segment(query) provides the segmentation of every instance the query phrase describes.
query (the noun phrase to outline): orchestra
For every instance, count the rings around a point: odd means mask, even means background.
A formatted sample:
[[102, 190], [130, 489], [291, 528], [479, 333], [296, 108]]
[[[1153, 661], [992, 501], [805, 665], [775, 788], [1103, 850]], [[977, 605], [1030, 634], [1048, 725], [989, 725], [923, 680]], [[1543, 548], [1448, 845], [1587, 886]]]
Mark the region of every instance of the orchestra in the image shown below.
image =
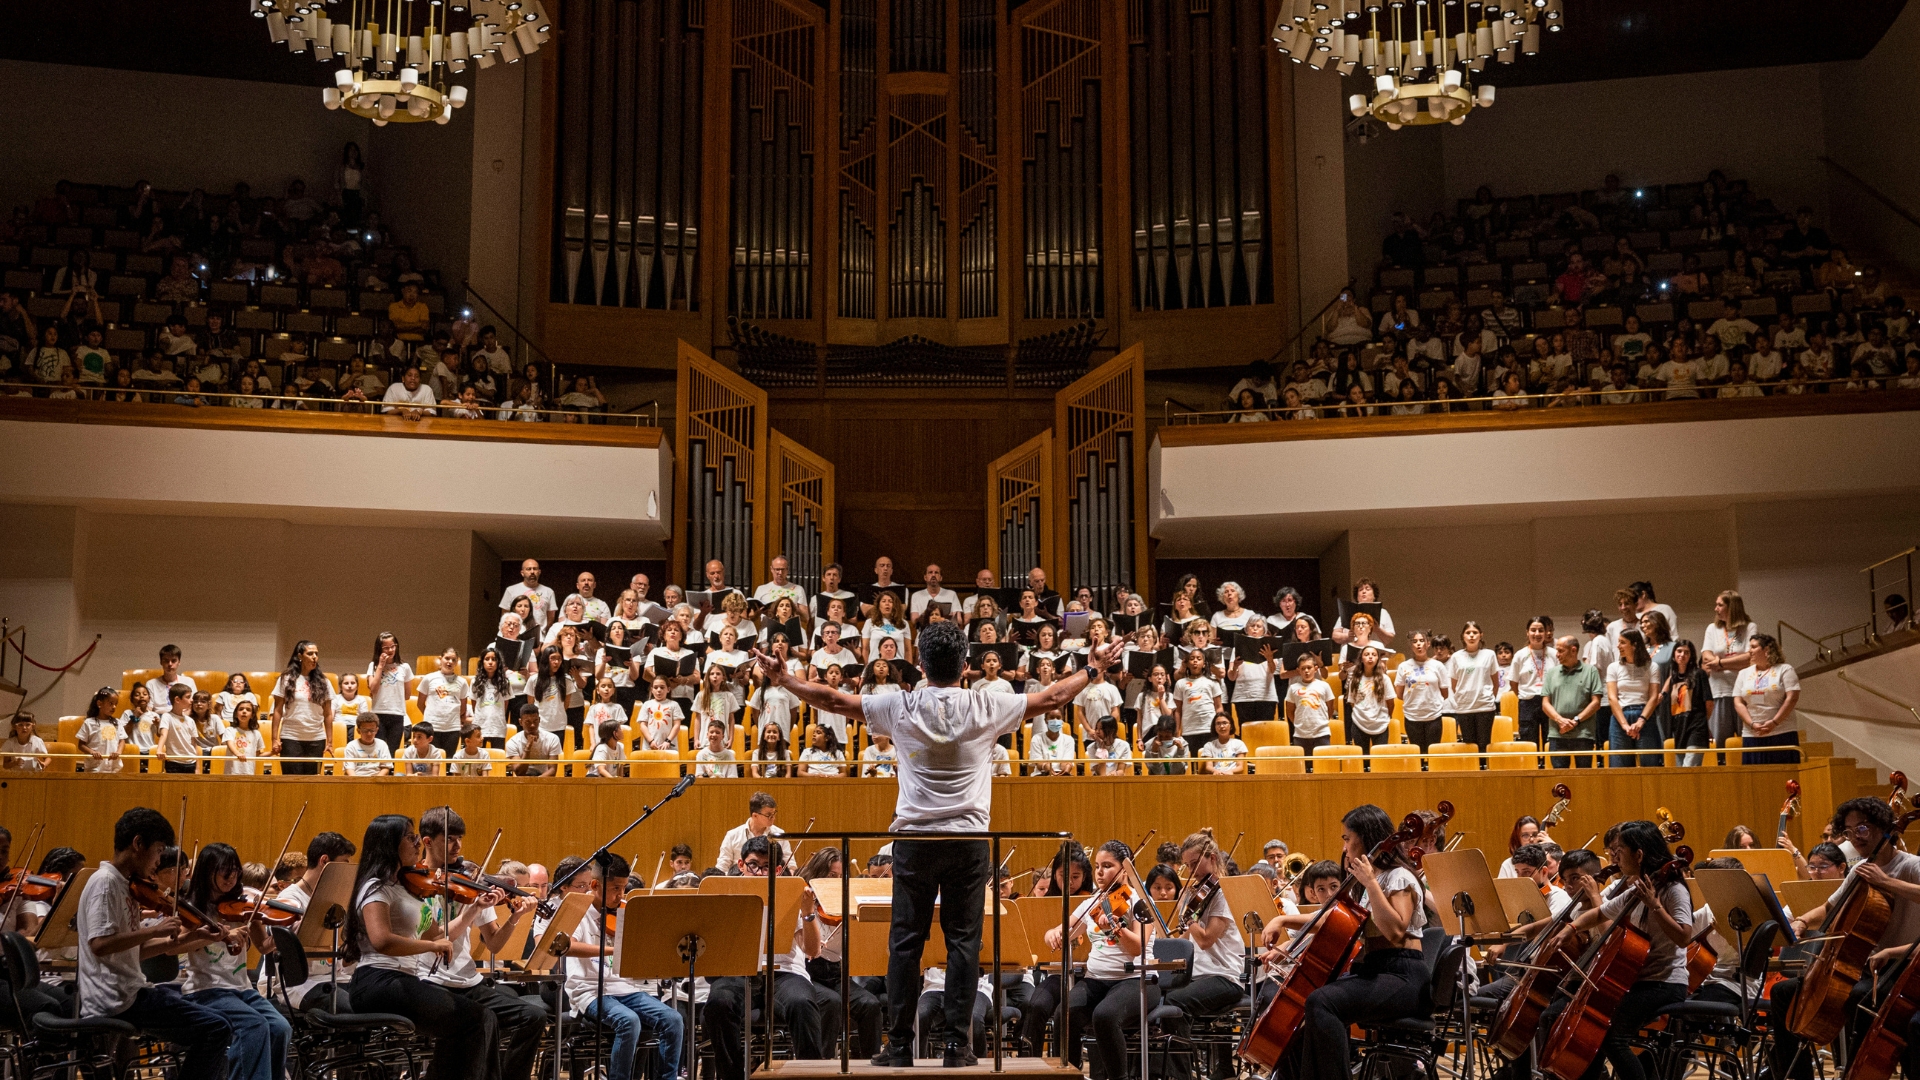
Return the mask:
[[[1906, 852], [1900, 832], [1911, 819], [1898, 774], [1894, 797], [1847, 799], [1798, 865], [1802, 884], [1832, 886], [1830, 899], [1794, 912], [1759, 874], [1748, 875], [1767, 906], [1750, 921], [1718, 921], [1701, 888], [1706, 873], [1744, 869], [1729, 853], [1694, 865], [1682, 828], [1663, 808], [1640, 820], [1575, 822], [1596, 838], [1564, 849], [1547, 835], [1573, 814], [1564, 784], [1544, 820], [1522, 816], [1492, 855], [1445, 843], [1453, 808], [1357, 806], [1342, 816], [1339, 850], [1322, 859], [1273, 839], [1247, 868], [1204, 827], [1176, 843], [1065, 842], [1030, 870], [995, 869], [993, 891], [1006, 898], [1070, 896], [1068, 920], [1008, 906], [1001, 918], [1024, 920], [1029, 952], [999, 957], [1006, 1018], [993, 1013], [993, 976], [984, 958], [976, 984], [947, 986], [943, 964], [918, 970], [903, 1029], [888, 975], [853, 969], [848, 1027], [840, 998], [853, 914], [830, 915], [814, 893], [847, 874], [888, 877], [893, 845], [846, 866], [837, 843], [781, 831], [774, 797], [753, 793], [744, 822], [720, 837], [662, 837], [633, 856], [569, 854], [554, 875], [499, 850], [500, 828], [480, 862], [467, 860], [467, 820], [451, 806], [372, 819], [358, 844], [334, 830], [291, 836], [281, 856], [193, 840], [154, 809], [129, 809], [116, 824], [113, 857], [92, 867], [71, 847], [27, 857], [0, 880], [0, 919], [30, 949], [58, 910], [71, 915], [79, 944], [40, 952], [43, 983], [5, 983], [1, 1008], [28, 1016], [114, 1018], [177, 1050], [166, 1069], [183, 1078], [287, 1080], [329, 1017], [366, 1012], [407, 1018], [433, 1080], [529, 1080], [550, 1070], [564, 1029], [573, 1069], [589, 1034], [611, 1080], [709, 1075], [741, 1080], [759, 1066], [763, 977], [649, 978], [622, 975], [616, 936], [642, 932], [646, 896], [701, 889], [706, 878], [797, 876], [804, 884], [789, 947], [772, 959], [776, 1056], [805, 1060], [915, 1061], [913, 1048], [964, 1038], [970, 1054], [1058, 1058], [1105, 1080], [1139, 1072], [1143, 1032], [1150, 1044], [1231, 1030], [1227, 1044], [1159, 1055], [1154, 1075], [1347, 1080], [1375, 1048], [1367, 1033], [1415, 1020], [1459, 1024], [1435, 1014], [1433, 949], [1470, 946], [1471, 1017], [1492, 1080], [1645, 1080], [1693, 1054], [1661, 1025], [1682, 1002], [1708, 1005], [1744, 1054], [1782, 1080], [1833, 1067], [1848, 1080], [1884, 1080], [1915, 1065], [1920, 1009], [1920, 859]], [[1434, 866], [1440, 852], [1466, 855], [1512, 904], [1493, 932], [1463, 922], [1460, 897], [1443, 895]], [[282, 976], [273, 959], [304, 921], [337, 917], [337, 946], [308, 944], [304, 976]], [[1192, 943], [1185, 971], [1142, 962], [1165, 937]], [[352, 879], [335, 912], [308, 913], [345, 870]], [[955, 1032], [946, 993], [961, 994], [972, 1030]], [[59, 1061], [60, 1045], [29, 1043], [35, 1059]], [[14, 832], [0, 829], [0, 861], [14, 857]], [[141, 961], [178, 956], [177, 974]], [[558, 965], [537, 963], [548, 938]], [[1084, 941], [1065, 973], [1058, 958]]]

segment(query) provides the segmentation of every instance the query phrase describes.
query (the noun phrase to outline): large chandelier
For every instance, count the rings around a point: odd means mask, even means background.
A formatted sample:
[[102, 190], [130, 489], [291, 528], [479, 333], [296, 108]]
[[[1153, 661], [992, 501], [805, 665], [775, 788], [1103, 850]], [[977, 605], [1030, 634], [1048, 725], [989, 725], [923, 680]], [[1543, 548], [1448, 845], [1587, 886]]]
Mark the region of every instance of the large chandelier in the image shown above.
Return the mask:
[[1272, 34], [1281, 53], [1316, 70], [1331, 67], [1343, 76], [1362, 68], [1374, 81], [1374, 95], [1353, 94], [1348, 107], [1356, 117], [1371, 115], [1395, 131], [1406, 125], [1461, 124], [1474, 107], [1490, 107], [1496, 98], [1493, 85], [1474, 81], [1490, 61], [1509, 64], [1519, 55], [1537, 54], [1542, 28], [1556, 32], [1564, 26], [1562, 0], [1284, 0]]
[[317, 62], [341, 61], [333, 86], [323, 89], [323, 103], [328, 110], [344, 109], [384, 127], [389, 122], [450, 122], [452, 111], [466, 104], [469, 87], [451, 82], [471, 64], [485, 69], [498, 62], [515, 63], [549, 39], [552, 24], [539, 0], [286, 0], [249, 0], [252, 14], [265, 20], [272, 43], [284, 43], [293, 54], [311, 52]]

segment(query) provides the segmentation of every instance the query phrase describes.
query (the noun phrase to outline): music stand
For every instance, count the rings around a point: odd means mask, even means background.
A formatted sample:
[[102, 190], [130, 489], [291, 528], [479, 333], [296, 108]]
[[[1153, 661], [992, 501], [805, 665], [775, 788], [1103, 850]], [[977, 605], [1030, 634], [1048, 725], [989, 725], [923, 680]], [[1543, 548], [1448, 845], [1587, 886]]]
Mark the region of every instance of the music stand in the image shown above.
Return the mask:
[[1235, 919], [1243, 921], [1246, 914], [1250, 912], [1257, 914], [1263, 927], [1281, 912], [1273, 896], [1273, 890], [1264, 877], [1254, 874], [1224, 877], [1221, 882], [1223, 892], [1228, 900], [1230, 911]]
[[[472, 949], [475, 960], [484, 959], [493, 963], [509, 960], [514, 960], [526, 955], [527, 943], [534, 919], [523, 919], [513, 930], [498, 951], [487, 949], [480, 928], [475, 928]], [[495, 910], [497, 914], [511, 911], [511, 907], [503, 906]]]
[[[341, 958], [340, 935], [346, 922], [357, 865], [351, 862], [331, 860], [321, 871], [321, 876], [310, 896], [296, 935], [309, 956], [320, 950], [324, 939], [329, 963], [329, 1001], [337, 1003], [340, 998], [338, 982]], [[318, 912], [318, 919], [308, 916]]]
[[1525, 878], [1495, 878], [1494, 884], [1502, 904], [1502, 908], [1510, 924], [1515, 927], [1550, 917], [1551, 911], [1547, 896], [1541, 893], [1533, 880]]
[[[1511, 925], [1502, 899], [1483, 852], [1477, 848], [1435, 852], [1423, 856], [1420, 863], [1436, 901], [1442, 923], [1449, 934], [1465, 938], [1470, 945], [1480, 938], [1504, 938]], [[1460, 965], [1458, 995], [1465, 1042], [1465, 1073], [1470, 1080], [1476, 1053], [1476, 1033], [1471, 1012], [1471, 983], [1467, 965]]]
[[[615, 945], [618, 975], [630, 979], [678, 980], [683, 974], [692, 983], [703, 970], [706, 977], [751, 977], [758, 972], [762, 959], [755, 945], [757, 936], [750, 930], [761, 920], [765, 900], [756, 895], [704, 895], [689, 889], [649, 895], [630, 894], [619, 922]], [[687, 1047], [699, 1047], [697, 1012], [690, 994], [687, 1004]], [[625, 927], [635, 918], [647, 931], [627, 936]]]
[[1741, 988], [1743, 1023], [1749, 1010], [1745, 961], [1746, 942], [1753, 932], [1766, 921], [1776, 922], [1789, 945], [1793, 940], [1789, 920], [1765, 875], [1754, 875], [1745, 870], [1729, 868], [1703, 868], [1695, 871], [1693, 879], [1712, 908], [1715, 929], [1724, 941], [1733, 943]]
[[1780, 848], [1753, 848], [1749, 849], [1717, 849], [1710, 851], [1707, 857], [1711, 859], [1726, 858], [1736, 858], [1741, 864], [1742, 868], [1751, 873], [1765, 873], [1771, 881], [1784, 882], [1796, 880], [1800, 876], [1791, 854]]
[[[759, 917], [761, 927], [759, 952], [764, 964], [757, 969], [762, 979], [767, 1038], [767, 1067], [772, 1066], [774, 1013], [773, 1003], [775, 975], [773, 961], [777, 955], [791, 951], [798, 922], [801, 897], [810, 884], [797, 876], [757, 877], [731, 877], [715, 876], [702, 879], [699, 892], [705, 895], [743, 895], [755, 897], [760, 902]], [[751, 983], [743, 989], [742, 1016], [743, 1066], [750, 1075], [752, 1070]], [[772, 900], [772, 912], [767, 909], [769, 896]]]
[[68, 880], [36, 935], [34, 944], [37, 949], [50, 953], [62, 948], [77, 947], [79, 941], [77, 927], [77, 910], [80, 896], [87, 882], [97, 871], [98, 867], [88, 867], [78, 872]]
[[1843, 879], [1784, 881], [1774, 888], [1784, 904], [1796, 913], [1803, 913], [1827, 902], [1842, 883]]

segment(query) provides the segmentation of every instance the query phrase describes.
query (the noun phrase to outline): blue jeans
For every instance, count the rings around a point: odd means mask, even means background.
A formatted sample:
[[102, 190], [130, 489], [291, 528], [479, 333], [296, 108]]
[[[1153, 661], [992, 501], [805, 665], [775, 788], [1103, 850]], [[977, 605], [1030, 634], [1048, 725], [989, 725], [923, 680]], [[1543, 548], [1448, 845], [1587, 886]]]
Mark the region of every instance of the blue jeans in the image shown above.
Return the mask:
[[252, 989], [242, 990], [217, 988], [199, 991], [187, 996], [187, 1000], [222, 1015], [232, 1027], [233, 1039], [227, 1053], [227, 1080], [279, 1080], [285, 1073], [291, 1029], [290, 1024], [273, 1005]]
[[234, 1036], [233, 1028], [224, 1015], [185, 998], [174, 984], [149, 985], [139, 991], [132, 1004], [115, 1017], [132, 1025], [143, 1034], [183, 1047], [185, 1051], [179, 1070], [180, 1080], [220, 1080], [225, 1074], [227, 1053]]
[[653, 1076], [674, 1080], [678, 1077], [684, 1036], [684, 1018], [681, 1013], [657, 998], [643, 993], [633, 993], [624, 996], [606, 995], [589, 1004], [583, 1012], [588, 1020], [603, 1020], [614, 1031], [608, 1074], [609, 1080], [631, 1080], [640, 1035], [643, 1029], [654, 1033], [660, 1042]]
[[[1611, 719], [1609, 725], [1609, 749], [1619, 750], [1624, 749], [1659, 750], [1663, 748], [1663, 741], [1657, 727], [1650, 721], [1642, 726], [1638, 736], [1629, 736], [1624, 728], [1640, 720], [1645, 705], [1622, 705], [1620, 711], [1622, 716]], [[1615, 754], [1609, 756], [1609, 768], [1658, 767], [1664, 763], [1659, 756]]]

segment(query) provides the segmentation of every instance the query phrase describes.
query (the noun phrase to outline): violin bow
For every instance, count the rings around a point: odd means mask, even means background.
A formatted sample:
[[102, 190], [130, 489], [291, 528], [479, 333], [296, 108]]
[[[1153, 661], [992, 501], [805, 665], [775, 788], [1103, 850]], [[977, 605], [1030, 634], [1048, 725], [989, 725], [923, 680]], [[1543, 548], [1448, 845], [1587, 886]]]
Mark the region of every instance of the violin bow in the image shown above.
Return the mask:
[[817, 820], [817, 816], [810, 818], [806, 827], [800, 835], [794, 842], [791, 848], [786, 855], [786, 859], [794, 861], [798, 866], [798, 854], [812, 828]]
[[[277, 869], [287, 853], [308, 806], [308, 802], [303, 801], [303, 805], [298, 813], [279, 854], [269, 868], [269, 883], [272, 876], [272, 870]], [[249, 915], [245, 928], [247, 939], [251, 940], [259, 915], [267, 898], [267, 890], [262, 888]]]
[[[170, 893], [170, 899], [172, 907], [171, 916], [177, 919], [178, 915], [179, 894], [181, 885], [182, 866], [177, 856], [174, 874], [174, 886]], [[188, 797], [183, 794], [181, 798], [180, 824], [177, 833], [177, 839], [184, 840]], [[180, 850], [176, 843], [176, 851]]]
[[660, 873], [665, 863], [667, 852], [664, 848], [656, 862], [656, 868], [651, 879], [649, 881], [649, 888], [657, 887], [660, 880]]
[[[450, 804], [444, 804], [442, 831], [440, 838], [442, 845], [442, 901], [438, 914], [438, 923], [443, 936], [448, 936], [447, 929], [449, 922], [447, 912], [450, 902], [450, 894], [452, 867], [446, 858], [450, 845], [450, 820], [452, 813]], [[429, 976], [437, 971], [441, 957], [436, 953], [434, 961], [429, 970]]]
[[[9, 899], [3, 915], [0, 915], [0, 928], [11, 928], [15, 908], [25, 883], [25, 878], [32, 864], [32, 860], [44, 830], [44, 822], [37, 822], [27, 848], [27, 853], [20, 870], [21, 882], [15, 886], [14, 893]], [[9, 869], [8, 877], [12, 877]]]
[[487, 867], [491, 865], [493, 857], [497, 852], [498, 846], [503, 836], [504, 827], [497, 827], [495, 836], [482, 862], [478, 864], [480, 873], [476, 876], [482, 884], [491, 884], [486, 880]]

